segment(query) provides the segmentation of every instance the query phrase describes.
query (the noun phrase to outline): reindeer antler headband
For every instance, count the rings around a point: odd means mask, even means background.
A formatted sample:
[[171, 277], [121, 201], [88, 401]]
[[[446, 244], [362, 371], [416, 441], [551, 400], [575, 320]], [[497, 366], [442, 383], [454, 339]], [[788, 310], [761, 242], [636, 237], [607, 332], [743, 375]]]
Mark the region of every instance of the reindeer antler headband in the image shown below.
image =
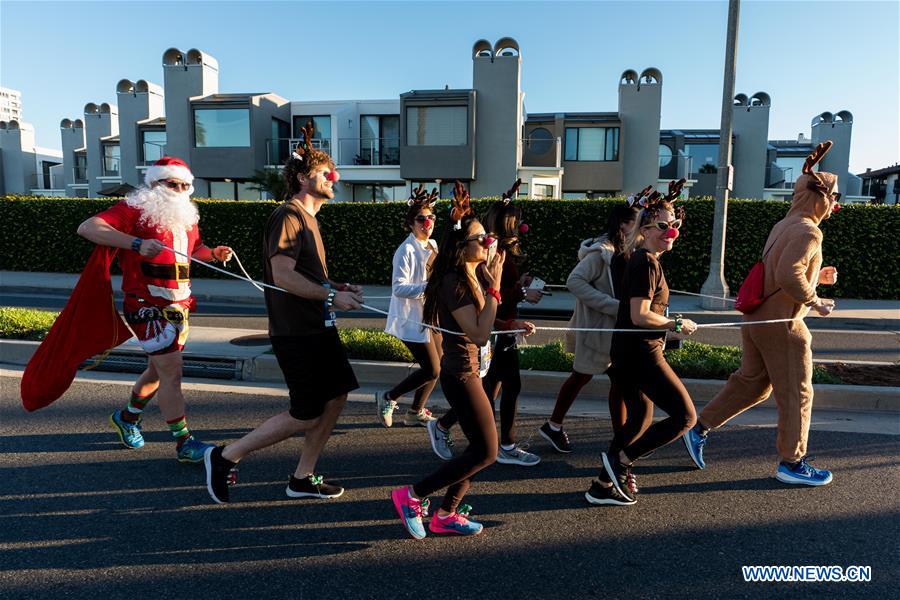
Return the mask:
[[470, 198], [469, 193], [461, 182], [457, 180], [453, 192], [453, 198], [451, 202], [450, 219], [454, 224], [453, 229], [459, 231], [462, 227], [461, 219], [474, 213], [470, 205]]
[[502, 200], [504, 204], [508, 204], [512, 199], [516, 198], [520, 187], [522, 182], [521, 178], [517, 178], [517, 179], [511, 188], [502, 194]]
[[407, 202], [409, 206], [419, 205], [423, 208], [427, 208], [432, 209], [437, 201], [439, 193], [436, 187], [432, 189], [431, 193], [429, 193], [422, 183], [419, 186], [411, 191], [411, 195]]
[[802, 173], [811, 176], [807, 185], [809, 189], [816, 191], [824, 195], [828, 193], [826, 185], [821, 176], [812, 168], [819, 163], [829, 151], [833, 144], [832, 140], [830, 140], [820, 143], [806, 159], [802, 169]]
[[314, 127], [312, 121], [308, 121], [301, 130], [303, 133], [303, 139], [295, 148], [291, 155], [292, 159], [303, 161], [313, 151], [312, 142], [314, 134]]
[[630, 207], [634, 207], [637, 203], [638, 206], [645, 207], [647, 204], [648, 199], [650, 195], [653, 190], [653, 186], [649, 185], [638, 193], [631, 195], [627, 198], [627, 202]]
[[673, 207], [673, 203], [678, 200], [686, 180], [682, 178], [678, 180], [672, 180], [668, 185], [668, 193], [665, 194], [655, 191], [647, 198], [642, 211], [640, 221], [642, 224], [647, 222], [658, 214], [660, 210], [672, 210], [676, 219], [683, 219], [685, 214], [684, 208], [679, 205]]

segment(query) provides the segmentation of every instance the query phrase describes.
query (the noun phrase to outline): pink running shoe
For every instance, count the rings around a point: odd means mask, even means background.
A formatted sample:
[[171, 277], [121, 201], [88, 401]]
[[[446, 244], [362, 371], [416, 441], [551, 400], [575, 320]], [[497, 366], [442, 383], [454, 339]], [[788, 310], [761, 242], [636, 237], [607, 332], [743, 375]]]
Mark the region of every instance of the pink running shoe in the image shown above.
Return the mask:
[[480, 534], [484, 527], [479, 523], [468, 519], [469, 512], [471, 511], [471, 506], [464, 504], [458, 508], [456, 512], [450, 514], [445, 517], [441, 517], [436, 514], [432, 517], [429, 528], [432, 533], [441, 534], [474, 535]]
[[426, 533], [422, 518], [428, 514], [429, 502], [427, 498], [423, 500], [418, 500], [410, 495], [408, 487], [403, 487], [391, 491], [391, 496], [395, 509], [400, 517], [405, 528], [412, 537], [420, 540], [426, 538]]

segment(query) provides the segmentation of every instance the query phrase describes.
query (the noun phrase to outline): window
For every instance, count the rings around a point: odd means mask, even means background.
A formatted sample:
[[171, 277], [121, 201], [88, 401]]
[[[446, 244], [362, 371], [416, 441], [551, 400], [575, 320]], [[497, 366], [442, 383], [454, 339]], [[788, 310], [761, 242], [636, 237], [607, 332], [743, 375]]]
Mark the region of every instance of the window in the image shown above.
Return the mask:
[[76, 183], [83, 183], [87, 181], [87, 161], [86, 154], [82, 153], [76, 153], [74, 156], [74, 179]]
[[245, 181], [223, 180], [209, 180], [209, 198], [229, 200], [260, 200], [261, 196], [261, 191], [250, 188], [255, 184]]
[[119, 176], [120, 148], [118, 144], [103, 144], [103, 176]]
[[793, 183], [802, 173], [802, 169], [805, 162], [805, 157], [777, 157], [775, 163], [780, 169], [784, 170], [783, 175], [784, 181], [787, 183]]
[[669, 146], [664, 144], [660, 144], [658, 153], [659, 157], [659, 167], [662, 168], [667, 166], [672, 163], [673, 154], [672, 150]]
[[380, 116], [374, 115], [360, 115], [360, 152], [354, 163], [359, 164], [382, 165], [399, 165], [399, 115]]
[[290, 146], [290, 123], [273, 117], [271, 124], [271, 136], [267, 150], [267, 164], [272, 165], [279, 165], [284, 163], [293, 150]]
[[459, 146], [467, 144], [468, 124], [467, 106], [416, 106], [406, 108], [407, 140], [407, 146]]
[[547, 128], [540, 127], [531, 131], [528, 138], [525, 141], [525, 147], [535, 154], [544, 154], [552, 148], [553, 144], [553, 137], [551, 133]]
[[303, 131], [307, 122], [312, 121], [314, 130], [313, 145], [314, 148], [319, 148], [327, 152], [331, 153], [331, 142], [332, 132], [330, 115], [297, 115], [293, 117], [294, 138], [301, 140], [304, 138]]
[[406, 185], [386, 185], [352, 184], [352, 200], [358, 202], [381, 202], [406, 200], [408, 195]]
[[[685, 147], [685, 153], [691, 157], [691, 170], [692, 174], [707, 172], [711, 167], [714, 169], [717, 163], [719, 147], [718, 143], [713, 144], [687, 144]], [[705, 165], [711, 166], [704, 169]]]
[[165, 154], [166, 134], [165, 130], [143, 130], [142, 135], [143, 165], [152, 164], [161, 158]]
[[581, 128], [566, 128], [565, 151], [565, 161], [618, 161], [619, 128], [583, 127]]
[[554, 186], [546, 184], [533, 184], [533, 192], [531, 197], [535, 199], [552, 199], [554, 194]]
[[249, 109], [243, 108], [235, 109], [194, 109], [194, 126], [196, 147], [250, 147], [250, 126]]

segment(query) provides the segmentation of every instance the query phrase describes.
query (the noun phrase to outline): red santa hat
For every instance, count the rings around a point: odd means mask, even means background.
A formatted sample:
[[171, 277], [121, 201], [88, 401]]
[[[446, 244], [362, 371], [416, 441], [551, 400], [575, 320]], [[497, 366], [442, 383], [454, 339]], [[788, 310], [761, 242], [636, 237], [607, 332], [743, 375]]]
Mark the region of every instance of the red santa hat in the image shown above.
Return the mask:
[[176, 179], [191, 184], [194, 178], [189, 168], [185, 162], [177, 157], [164, 156], [147, 169], [145, 176], [145, 183], [149, 186], [154, 183], [166, 179]]

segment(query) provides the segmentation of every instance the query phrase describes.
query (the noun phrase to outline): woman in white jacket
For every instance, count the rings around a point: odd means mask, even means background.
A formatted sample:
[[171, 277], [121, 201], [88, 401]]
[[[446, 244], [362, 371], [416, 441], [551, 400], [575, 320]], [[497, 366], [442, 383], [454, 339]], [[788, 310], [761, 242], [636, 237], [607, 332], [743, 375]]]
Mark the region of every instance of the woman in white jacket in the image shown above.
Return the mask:
[[413, 193], [408, 202], [409, 208], [403, 224], [411, 233], [396, 250], [392, 263], [392, 292], [386, 326], [384, 331], [400, 339], [409, 350], [420, 367], [391, 389], [376, 393], [377, 414], [380, 422], [387, 428], [393, 425], [393, 412], [398, 406], [397, 399], [415, 390], [414, 400], [403, 421], [406, 426], [425, 426], [435, 419], [425, 405], [439, 377], [441, 356], [441, 333], [422, 327], [424, 295], [430, 265], [437, 254], [437, 244], [431, 237], [436, 220], [433, 207], [437, 199], [437, 189], [429, 195], [421, 184]]
[[[614, 328], [619, 305], [616, 293], [625, 264], [622, 253], [625, 239], [634, 227], [639, 208], [635, 204], [649, 190], [645, 189], [638, 198], [631, 197], [628, 204], [616, 205], [608, 220], [606, 234], [583, 241], [578, 251], [579, 263], [568, 277], [566, 285], [576, 298], [575, 309], [569, 326], [577, 328]], [[550, 442], [557, 451], [564, 453], [571, 452], [568, 436], [562, 428], [563, 420], [581, 389], [597, 374], [605, 373], [610, 365], [610, 348], [612, 332], [577, 332], [566, 337], [566, 349], [575, 354], [572, 373], [561, 386], [551, 417], [539, 430], [540, 435]], [[618, 430], [625, 422], [624, 401], [616, 387], [612, 385], [609, 394], [609, 406], [613, 428]]]

